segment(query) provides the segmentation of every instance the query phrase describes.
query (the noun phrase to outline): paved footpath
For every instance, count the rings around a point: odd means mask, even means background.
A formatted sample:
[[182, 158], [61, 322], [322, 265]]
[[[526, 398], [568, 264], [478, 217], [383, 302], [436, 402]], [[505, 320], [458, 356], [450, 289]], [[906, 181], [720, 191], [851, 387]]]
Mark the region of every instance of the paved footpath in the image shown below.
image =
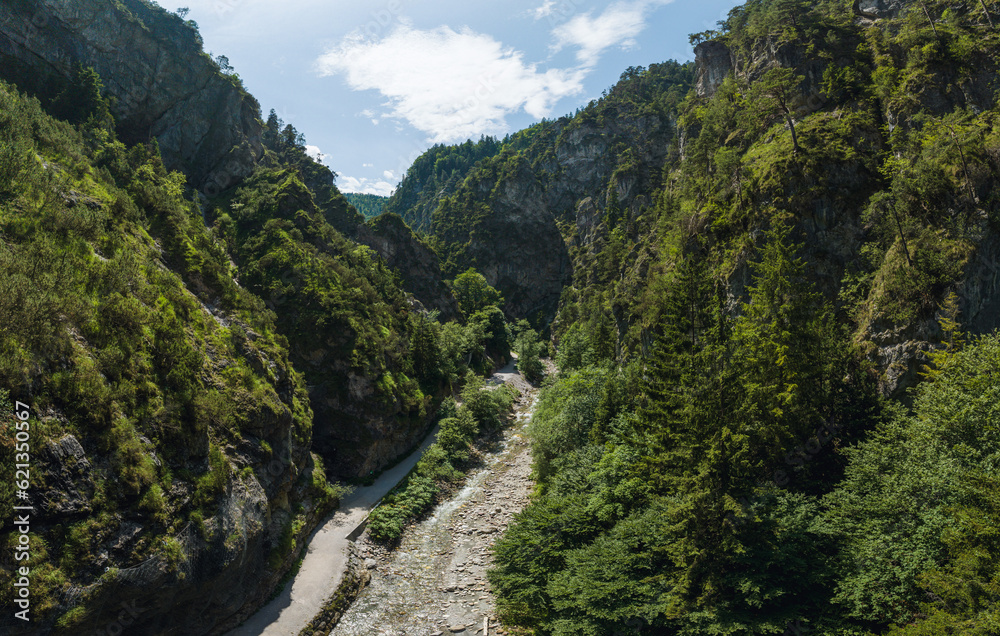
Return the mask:
[[239, 627], [229, 632], [226, 636], [297, 636], [320, 611], [324, 603], [340, 585], [347, 565], [348, 535], [360, 525], [371, 508], [407, 474], [434, 440], [438, 431], [436, 427], [427, 437], [418, 449], [399, 464], [381, 474], [371, 486], [358, 488], [342, 499], [339, 508], [312, 536], [298, 573], [276, 598], [259, 610]]

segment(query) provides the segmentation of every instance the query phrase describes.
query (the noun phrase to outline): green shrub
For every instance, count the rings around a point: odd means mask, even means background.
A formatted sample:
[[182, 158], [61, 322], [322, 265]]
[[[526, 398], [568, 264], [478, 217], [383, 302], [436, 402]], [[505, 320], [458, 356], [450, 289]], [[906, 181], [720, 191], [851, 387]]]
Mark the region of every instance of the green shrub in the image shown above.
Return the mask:
[[156, 478], [156, 470], [152, 460], [146, 452], [132, 424], [126, 420], [120, 420], [113, 426], [110, 436], [110, 441], [114, 454], [114, 463], [118, 473], [119, 480], [126, 492], [132, 495], [138, 495], [143, 489], [152, 484]]
[[461, 394], [463, 407], [469, 411], [478, 423], [480, 431], [495, 431], [500, 429], [506, 422], [513, 403], [515, 389], [506, 384], [498, 387], [486, 387], [485, 381], [469, 373], [466, 379], [466, 384]]
[[154, 518], [161, 522], [166, 522], [167, 518], [166, 511], [166, 501], [162, 489], [159, 484], [152, 484], [148, 489], [139, 502], [139, 508], [153, 514]]
[[459, 409], [456, 416], [444, 419], [439, 423], [440, 428], [437, 438], [437, 444], [446, 452], [448, 459], [456, 463], [461, 463], [468, 460], [468, 447], [478, 432], [478, 424], [470, 411], [464, 407]]
[[514, 347], [515, 351], [518, 355], [517, 370], [530, 382], [538, 382], [543, 378], [544, 367], [539, 357], [545, 353], [544, 345], [539, 341], [537, 332], [529, 329], [518, 334]]
[[438, 490], [430, 477], [413, 473], [407, 479], [405, 483], [387, 497], [382, 504], [370, 513], [368, 527], [370, 536], [377, 541], [390, 541], [399, 538], [408, 521], [424, 513], [432, 507]]
[[596, 367], [590, 367], [578, 371], [559, 375], [556, 381], [542, 390], [529, 430], [531, 439], [535, 470], [540, 480], [547, 478], [552, 470], [552, 462], [559, 457], [586, 444], [590, 432], [596, 420], [597, 412], [608, 375], [606, 370]]
[[213, 444], [210, 448], [209, 455], [209, 470], [198, 478], [194, 499], [195, 505], [204, 508], [212, 504], [225, 488], [232, 470], [230, 463], [220, 449]]
[[428, 447], [419, 461], [416, 469], [418, 473], [426, 476], [435, 481], [453, 481], [459, 478], [462, 474], [453, 466], [449, 455], [439, 443], [435, 443]]

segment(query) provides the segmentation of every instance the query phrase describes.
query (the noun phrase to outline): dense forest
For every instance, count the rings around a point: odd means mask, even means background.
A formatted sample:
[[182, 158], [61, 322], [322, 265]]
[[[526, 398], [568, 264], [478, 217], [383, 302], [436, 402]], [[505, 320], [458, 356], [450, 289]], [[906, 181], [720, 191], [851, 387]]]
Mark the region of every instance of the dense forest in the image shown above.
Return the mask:
[[[0, 80], [0, 369], [0, 468], [13, 474], [17, 450], [11, 410], [15, 399], [30, 404], [32, 467], [30, 481], [32, 626], [72, 635], [106, 623], [128, 599], [147, 607], [142, 628], [152, 634], [169, 626], [191, 634], [218, 630], [240, 612], [267, 599], [293, 566], [312, 529], [335, 507], [344, 489], [332, 481], [372, 474], [408, 452], [439, 419], [455, 412], [439, 408], [445, 397], [509, 358], [508, 322], [495, 304], [500, 295], [472, 270], [454, 292], [441, 279], [435, 256], [404, 224], [366, 223], [334, 185], [334, 173], [307, 155], [304, 135], [272, 113], [241, 120], [262, 143], [254, 166], [232, 186], [191, 187], [203, 174], [183, 160], [168, 169], [157, 139], [133, 142], [117, 101], [95, 69], [81, 63], [57, 83], [38, 84], [13, 64], [5, 65], [8, 81]], [[136, 1], [116, 7], [117, 17], [149, 34], [187, 32], [185, 50], [243, 104], [257, 103], [201, 49], [196, 27], [154, 5]], [[448, 320], [422, 307], [407, 290], [407, 280], [374, 249], [355, 240], [361, 234], [423, 257], [425, 285], [457, 308]], [[465, 437], [454, 440], [454, 453], [511, 405], [502, 401], [459, 412]], [[10, 550], [0, 560], [0, 600], [12, 608], [16, 565]], [[12, 479], [0, 488], [0, 510], [10, 519], [16, 494]], [[0, 631], [17, 634], [22, 622], [4, 616]], [[5, 528], [4, 545], [14, 545], [18, 535]]]
[[348, 202], [352, 204], [358, 212], [368, 219], [378, 216], [383, 212], [388, 197], [378, 195], [357, 193], [345, 193], [344, 195]]
[[[989, 5], [928, 2], [873, 21], [847, 4], [758, 1], [735, 8], [717, 31], [692, 36], [699, 54], [693, 83], [683, 85], [682, 99], [662, 100], [677, 121], [676, 157], [667, 159], [649, 202], [618, 204], [619, 178], [609, 175], [597, 226], [562, 226], [574, 268], [551, 325], [560, 373], [544, 389], [531, 429], [537, 488], [535, 498], [497, 545], [493, 581], [503, 619], [537, 634], [993, 634], [1000, 630], [1000, 510], [997, 506], [997, 313], [977, 281], [995, 264], [1000, 198], [1000, 132], [997, 115], [997, 33]], [[464, 204], [443, 199], [433, 218], [459, 218]], [[713, 82], [710, 53], [722, 50], [724, 63]], [[625, 76], [604, 102], [636, 81]], [[596, 115], [595, 104], [575, 118]]]

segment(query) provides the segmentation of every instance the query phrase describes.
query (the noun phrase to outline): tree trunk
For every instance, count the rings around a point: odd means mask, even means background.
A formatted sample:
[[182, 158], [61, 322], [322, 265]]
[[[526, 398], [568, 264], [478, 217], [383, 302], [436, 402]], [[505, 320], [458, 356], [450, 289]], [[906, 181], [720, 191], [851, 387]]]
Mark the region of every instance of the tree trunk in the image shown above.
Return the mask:
[[958, 138], [954, 129], [950, 126], [948, 126], [954, 141], [959, 151], [966, 180], [966, 187], [971, 200], [975, 203], [978, 203], [978, 199], [972, 186], [972, 181], [969, 172], [962, 145]]
[[937, 35], [936, 27], [934, 21], [931, 16], [924, 2], [919, 3], [925, 14], [925, 15], [929, 22], [935, 35]]
[[790, 129], [793, 145], [793, 153], [798, 154], [800, 150], [797, 141], [797, 137], [796, 132], [794, 126], [793, 120], [790, 113], [786, 107], [785, 112], [786, 119]]
[[985, 4], [984, 0], [979, 0], [991, 28], [996, 28], [993, 22], [988, 9]]
[[894, 201], [890, 200], [890, 209], [897, 226], [902, 244], [904, 248], [904, 252], [908, 265], [912, 268], [913, 266], [904, 234], [895, 206]]

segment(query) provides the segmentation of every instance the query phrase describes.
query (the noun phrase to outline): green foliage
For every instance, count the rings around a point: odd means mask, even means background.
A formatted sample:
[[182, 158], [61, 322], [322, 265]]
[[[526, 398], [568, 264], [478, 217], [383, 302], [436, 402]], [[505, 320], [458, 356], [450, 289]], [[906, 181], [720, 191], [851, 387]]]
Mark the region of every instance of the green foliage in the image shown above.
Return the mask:
[[482, 346], [483, 360], [479, 370], [485, 374], [491, 372], [494, 367], [501, 366], [509, 357], [511, 347], [507, 332], [507, 325], [502, 311], [496, 305], [489, 305], [468, 317], [467, 328], [477, 336]]
[[500, 150], [500, 144], [496, 138], [483, 136], [476, 144], [470, 140], [456, 146], [436, 145], [417, 158], [408, 169], [399, 187], [384, 205], [384, 211], [399, 214], [415, 229], [425, 232], [430, 229], [431, 215], [438, 202], [439, 192], [444, 189], [452, 190], [478, 162], [493, 156]]
[[[848, 615], [876, 626], [910, 622], [919, 617], [927, 598], [921, 582], [935, 581], [943, 586], [942, 574], [924, 578], [924, 572], [967, 567], [977, 567], [959, 557], [969, 548], [961, 546], [963, 529], [953, 536], [954, 557], [950, 557], [946, 531], [965, 515], [991, 514], [989, 500], [976, 495], [978, 474], [992, 475], [1000, 450], [997, 433], [1000, 422], [1000, 385], [992, 371], [1000, 360], [1000, 342], [995, 335], [980, 340], [954, 355], [932, 382], [918, 386], [911, 417], [900, 413], [850, 453], [850, 463], [843, 484], [826, 499], [830, 507], [829, 524], [845, 544], [843, 570], [839, 577], [837, 599]], [[937, 610], [976, 611], [978, 604], [964, 605], [955, 597], [956, 605], [940, 604]], [[964, 517], [963, 523], [972, 523], [972, 518]], [[969, 581], [979, 580], [977, 573]]]
[[455, 296], [464, 315], [468, 317], [490, 307], [501, 308], [503, 300], [499, 292], [488, 284], [485, 278], [473, 268], [469, 269], [456, 277], [452, 284]]
[[50, 112], [57, 118], [76, 124], [83, 124], [89, 128], [111, 129], [113, 123], [108, 101], [103, 95], [103, 84], [97, 72], [93, 69], [77, 65], [74, 69], [70, 82], [54, 100], [50, 106]]
[[209, 462], [209, 470], [198, 479], [194, 500], [197, 505], [203, 508], [213, 504], [215, 500], [223, 491], [231, 473], [232, 467], [219, 448], [213, 445], [210, 449], [208, 458]]
[[[351, 243], [329, 221], [329, 212], [305, 185], [298, 171], [261, 169], [232, 194], [225, 216], [232, 220], [233, 231], [226, 234], [221, 223], [216, 226], [242, 270], [245, 286], [264, 299], [271, 310], [288, 317], [279, 324], [294, 353], [293, 360], [306, 371], [307, 381], [345, 402], [350, 402], [348, 373], [376, 379], [377, 395], [370, 406], [392, 415], [418, 415], [425, 406], [420, 384], [433, 391], [443, 375], [435, 355], [435, 330], [419, 319], [413, 319], [398, 278], [371, 249]], [[347, 361], [347, 368], [317, 364], [326, 357]], [[414, 361], [419, 364], [419, 376], [414, 371]], [[223, 218], [221, 209], [216, 210], [219, 219]]]
[[538, 334], [532, 329], [526, 329], [519, 333], [514, 344], [514, 351], [518, 354], [517, 367], [518, 371], [530, 382], [540, 382], [543, 376], [544, 368], [540, 358], [545, 352], [543, 344], [539, 341]]
[[619, 392], [627, 377], [595, 366], [561, 373], [541, 394], [530, 430], [540, 494], [496, 547], [496, 568], [490, 577], [499, 595], [498, 608], [505, 620], [546, 633], [603, 633], [626, 628], [638, 618], [650, 628], [677, 633], [781, 633], [788, 624], [807, 616], [813, 625], [837, 625], [837, 615], [828, 609], [833, 592], [836, 545], [824, 528], [817, 499], [842, 473], [843, 457], [830, 448], [833, 436], [845, 441], [860, 434], [878, 413], [873, 389], [843, 331], [833, 327], [819, 295], [810, 290], [787, 227], [779, 226], [765, 235], [746, 304], [737, 318], [727, 316], [722, 296], [705, 263], [690, 257], [678, 263], [666, 288], [657, 342], [643, 369], [642, 395], [637, 406]]
[[456, 460], [460, 463], [468, 460], [468, 452], [467, 447], [478, 431], [478, 423], [469, 409], [461, 408], [456, 416], [442, 419], [439, 424], [440, 429], [437, 438], [438, 445], [444, 450], [448, 457]]
[[462, 407], [470, 412], [477, 422], [480, 431], [494, 432], [506, 425], [515, 395], [516, 390], [506, 384], [499, 386], [487, 386], [481, 378], [468, 374], [461, 395]]
[[[123, 519], [135, 520], [140, 530], [124, 547], [111, 550], [112, 563], [134, 563], [164, 552], [163, 535], [180, 529], [178, 522], [202, 508], [202, 519], [216, 515], [215, 501], [232, 478], [223, 448], [261, 421], [279, 422], [296, 437], [308, 436], [312, 417], [303, 379], [290, 366], [287, 343], [274, 333], [274, 314], [235, 282], [229, 254], [204, 225], [197, 202], [190, 200], [183, 175], [165, 170], [155, 142], [126, 148], [109, 122], [100, 79], [88, 69], [77, 69], [75, 82], [50, 99], [49, 107], [79, 124], [75, 127], [51, 117], [37, 100], [25, 97], [9, 85], [0, 82], [0, 231], [0, 320], [0, 382], [5, 395], [31, 397], [33, 412], [55, 414], [47, 423], [35, 423], [32, 447], [38, 449], [72, 434], [82, 446], [93, 468], [94, 492], [85, 490], [88, 521], [47, 526], [32, 540], [33, 554], [46, 562], [32, 567], [38, 624], [54, 623], [60, 591], [68, 585], [90, 585], [98, 546], [111, 543]], [[187, 501], [170, 494], [175, 480], [196, 494]], [[202, 465], [208, 455], [209, 471], [192, 475], [189, 467]], [[232, 339], [222, 322], [244, 335]], [[56, 487], [39, 481], [34, 488]], [[0, 579], [9, 590], [6, 571]]]
[[553, 384], [548, 385], [542, 391], [530, 424], [529, 433], [531, 437], [535, 471], [539, 481], [544, 482], [553, 471], [553, 461], [585, 445], [596, 421], [598, 404], [609, 376], [607, 371], [598, 367], [587, 367], [575, 372], [561, 373]]
[[901, 636], [949, 634], [965, 634], [976, 636], [995, 633], [1000, 626], [1000, 583], [997, 566], [1000, 561], [1000, 544], [997, 539], [1000, 519], [1000, 480], [993, 474], [973, 473], [966, 477], [969, 496], [965, 504], [950, 510], [954, 525], [945, 530], [942, 536], [947, 552], [945, 564], [920, 576], [919, 582], [933, 602], [923, 604], [921, 619], [904, 627], [891, 630], [890, 634]]
[[406, 523], [428, 510], [433, 504], [438, 488], [430, 478], [419, 474], [412, 474], [406, 479], [404, 488], [394, 491], [395, 497], [391, 494], [377, 507], [369, 515], [368, 528], [369, 534], [375, 541], [387, 541], [397, 539], [401, 534]]
[[513, 403], [513, 391], [507, 387], [486, 387], [483, 381], [470, 373], [462, 392], [462, 406], [454, 409], [454, 402], [442, 410], [436, 442], [430, 446], [404, 481], [395, 487], [370, 514], [368, 526], [370, 536], [377, 541], [390, 542], [399, 538], [407, 524], [426, 513], [433, 506], [442, 490], [459, 481], [463, 477], [459, 469], [466, 467], [470, 459], [470, 447], [481, 435], [493, 433], [508, 421]]
[[366, 219], [371, 219], [382, 214], [389, 197], [379, 195], [356, 193], [344, 193], [345, 199]]
[[578, 370], [596, 363], [594, 347], [590, 343], [586, 333], [580, 323], [574, 323], [561, 337], [556, 357], [556, 366], [560, 372], [568, 372]]

